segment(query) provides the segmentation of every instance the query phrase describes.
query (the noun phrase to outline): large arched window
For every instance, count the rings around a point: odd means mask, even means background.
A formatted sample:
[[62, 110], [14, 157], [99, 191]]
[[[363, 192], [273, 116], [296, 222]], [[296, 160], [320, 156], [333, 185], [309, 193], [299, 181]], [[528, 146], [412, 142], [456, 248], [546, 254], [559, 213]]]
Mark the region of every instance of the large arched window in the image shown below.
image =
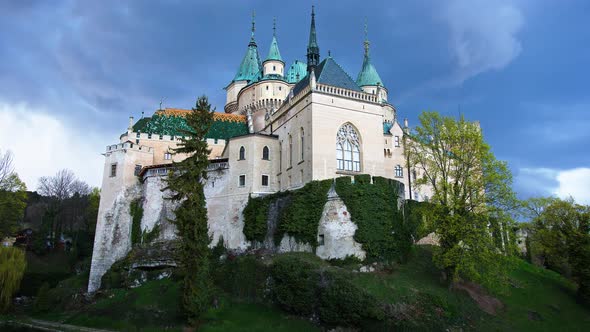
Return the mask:
[[245, 160], [245, 148], [242, 146], [241, 145], [239, 152], [239, 160]]
[[358, 134], [354, 128], [350, 123], [346, 123], [338, 130], [337, 137], [336, 151], [337, 159], [337, 169], [340, 170], [360, 172], [361, 168], [360, 161], [360, 143]]
[[264, 146], [262, 153], [262, 159], [265, 160], [269, 160], [269, 148], [266, 146]]

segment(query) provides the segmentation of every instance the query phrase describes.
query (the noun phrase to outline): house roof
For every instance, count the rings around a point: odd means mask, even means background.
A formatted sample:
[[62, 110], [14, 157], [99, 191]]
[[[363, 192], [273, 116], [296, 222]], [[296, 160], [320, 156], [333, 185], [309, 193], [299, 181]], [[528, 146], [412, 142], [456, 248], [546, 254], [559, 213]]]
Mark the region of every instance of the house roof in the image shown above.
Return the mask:
[[[315, 70], [316, 81], [319, 83], [332, 86], [361, 92], [362, 91], [356, 83], [342, 68], [332, 57], [328, 57], [319, 64]], [[297, 83], [293, 89], [293, 94], [296, 95], [309, 84], [309, 75], [307, 75]]]

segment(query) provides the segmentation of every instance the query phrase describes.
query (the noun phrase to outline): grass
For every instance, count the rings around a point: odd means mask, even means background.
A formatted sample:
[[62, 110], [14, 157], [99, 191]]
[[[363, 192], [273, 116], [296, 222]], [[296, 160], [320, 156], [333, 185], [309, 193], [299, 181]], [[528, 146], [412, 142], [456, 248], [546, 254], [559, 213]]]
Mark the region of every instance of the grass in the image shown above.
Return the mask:
[[[428, 248], [417, 247], [413, 257], [407, 264], [398, 266], [392, 274], [357, 274], [354, 281], [382, 301], [398, 304], [405, 304], [424, 309], [414, 311], [415, 316], [406, 323], [406, 327], [433, 329], [450, 328], [483, 331], [590, 331], [590, 311], [575, 302], [575, 284], [554, 272], [537, 267], [518, 259], [509, 273], [512, 285], [505, 293], [497, 296], [505, 305], [505, 309], [496, 316], [486, 314], [477, 307], [476, 303], [463, 293], [450, 291], [439, 281], [440, 275], [431, 262], [431, 253]], [[432, 316], [432, 311], [439, 313]]]
[[[180, 283], [169, 279], [146, 282], [140, 287], [128, 290], [122, 289], [113, 289], [104, 294], [94, 303], [77, 312], [37, 315], [36, 318], [57, 321], [67, 324], [124, 331], [183, 331], [184, 321], [180, 311]], [[273, 307], [259, 304], [232, 302], [223, 298], [218, 309], [209, 309], [204, 318], [204, 323], [199, 330], [210, 331], [314, 331], [319, 329], [309, 322], [297, 317], [290, 316]]]

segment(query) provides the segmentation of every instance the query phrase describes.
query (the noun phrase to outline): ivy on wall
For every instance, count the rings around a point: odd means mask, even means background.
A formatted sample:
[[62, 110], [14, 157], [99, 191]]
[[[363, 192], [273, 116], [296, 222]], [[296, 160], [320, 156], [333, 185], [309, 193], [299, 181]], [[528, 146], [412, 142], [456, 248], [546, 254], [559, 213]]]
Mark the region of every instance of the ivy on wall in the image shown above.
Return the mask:
[[137, 245], [135, 244], [141, 243], [142, 237], [141, 225], [141, 221], [143, 216], [143, 209], [141, 203], [141, 199], [134, 199], [130, 204], [130, 214], [132, 218], [131, 237], [131, 241], [132, 245]]
[[308, 243], [313, 246], [317, 246], [317, 230], [327, 198], [327, 194], [333, 180], [324, 180], [322, 181], [313, 181], [308, 183], [302, 188], [297, 190], [281, 192], [263, 197], [249, 198], [247, 205], [243, 211], [244, 217], [244, 234], [249, 241], [256, 241], [260, 242], [264, 241], [267, 231], [270, 206], [275, 205], [278, 209], [277, 201], [284, 197], [285, 203], [280, 206], [277, 229], [276, 233], [274, 234], [275, 242], [279, 243], [285, 233], [292, 236], [299, 242]]

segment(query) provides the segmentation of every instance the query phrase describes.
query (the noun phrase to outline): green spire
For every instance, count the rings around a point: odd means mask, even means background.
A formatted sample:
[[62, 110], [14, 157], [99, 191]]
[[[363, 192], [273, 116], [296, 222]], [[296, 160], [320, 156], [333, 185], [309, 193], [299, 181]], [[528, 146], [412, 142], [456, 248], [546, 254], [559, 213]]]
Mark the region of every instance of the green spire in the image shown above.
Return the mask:
[[320, 53], [319, 47], [317, 43], [317, 40], [315, 24], [315, 15], [314, 6], [312, 6], [311, 21], [309, 40], [307, 50], [307, 58], [308, 72], [311, 72], [311, 69], [315, 67], [319, 64]]
[[239, 69], [234, 78], [233, 81], [247, 80], [248, 81], [257, 81], [262, 75], [261, 69], [262, 69], [260, 58], [254, 36], [255, 28], [255, 13], [252, 14], [252, 19], [251, 38], [248, 47], [247, 52], [242, 61], [240, 65]]
[[273, 36], [272, 40], [267, 59], [265, 60], [272, 60], [283, 61], [280, 54], [277, 41], [276, 38], [276, 19], [273, 19]]
[[364, 86], [372, 86], [379, 85], [383, 86], [382, 81], [374, 66], [370, 63], [369, 48], [370, 43], [367, 36], [367, 24], [365, 24], [364, 58], [362, 68], [357, 77], [356, 84], [361, 87]]

